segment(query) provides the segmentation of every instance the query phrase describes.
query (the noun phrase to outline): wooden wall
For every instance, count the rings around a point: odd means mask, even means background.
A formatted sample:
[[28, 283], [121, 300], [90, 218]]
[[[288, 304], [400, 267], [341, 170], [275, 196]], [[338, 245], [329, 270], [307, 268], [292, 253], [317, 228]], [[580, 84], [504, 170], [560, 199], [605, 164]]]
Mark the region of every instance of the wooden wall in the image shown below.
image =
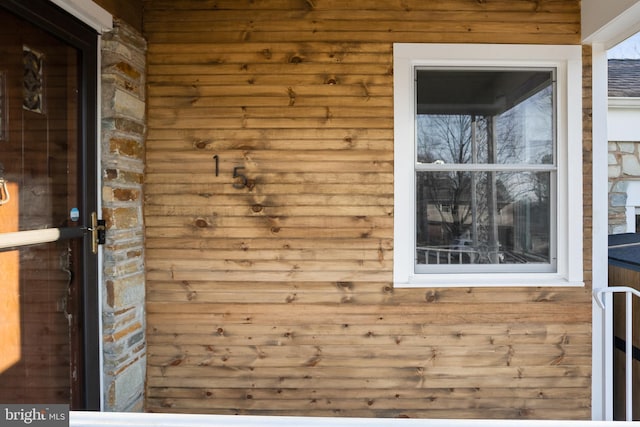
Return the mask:
[[128, 24], [138, 31], [142, 31], [143, 0], [92, 0], [97, 4], [106, 10], [118, 19]]
[[378, 0], [145, 0], [144, 31], [148, 41], [148, 135], [145, 197], [148, 347], [147, 407], [149, 411], [327, 416], [467, 418], [591, 418], [591, 308], [590, 283], [584, 288], [534, 288], [394, 289], [392, 281], [393, 249], [393, 110], [392, 42], [423, 42], [580, 44], [580, 2], [576, 0]]

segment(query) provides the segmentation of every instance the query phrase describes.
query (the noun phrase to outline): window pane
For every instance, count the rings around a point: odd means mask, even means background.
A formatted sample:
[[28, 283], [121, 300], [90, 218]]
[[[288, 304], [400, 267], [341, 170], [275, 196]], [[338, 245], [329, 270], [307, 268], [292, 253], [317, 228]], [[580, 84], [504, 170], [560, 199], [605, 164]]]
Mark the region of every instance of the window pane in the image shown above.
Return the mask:
[[417, 162], [423, 163], [467, 164], [474, 163], [488, 163], [488, 156], [486, 132], [486, 120], [481, 117], [475, 117], [467, 115], [418, 115], [416, 124], [417, 134]]
[[554, 97], [553, 72], [549, 70], [417, 70], [416, 143], [417, 162], [423, 163], [470, 164], [481, 163], [512, 164], [516, 163], [535, 164], [554, 164]]
[[519, 104], [499, 115], [495, 118], [496, 140], [496, 163], [505, 164], [513, 163], [536, 164], [554, 164], [553, 151], [554, 143], [552, 86], [550, 85]]
[[550, 263], [551, 202], [551, 172], [480, 172], [445, 171], [441, 172], [416, 172], [416, 254], [417, 264], [521, 264]]

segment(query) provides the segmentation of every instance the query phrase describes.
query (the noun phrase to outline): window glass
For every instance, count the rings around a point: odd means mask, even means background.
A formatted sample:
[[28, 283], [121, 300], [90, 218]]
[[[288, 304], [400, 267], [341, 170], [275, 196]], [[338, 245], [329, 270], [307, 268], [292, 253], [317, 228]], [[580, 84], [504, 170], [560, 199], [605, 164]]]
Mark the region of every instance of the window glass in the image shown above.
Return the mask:
[[416, 172], [417, 201], [416, 206], [416, 255], [418, 264], [548, 264], [551, 260], [550, 244], [551, 216], [550, 190], [551, 172], [482, 172], [445, 171], [441, 172]]
[[434, 267], [460, 271], [454, 264], [529, 265], [532, 271], [552, 271], [555, 258], [552, 237], [555, 214], [553, 183], [556, 179], [554, 85], [553, 70], [438, 69], [416, 69], [415, 165], [416, 243], [415, 254], [417, 272], [428, 272]]

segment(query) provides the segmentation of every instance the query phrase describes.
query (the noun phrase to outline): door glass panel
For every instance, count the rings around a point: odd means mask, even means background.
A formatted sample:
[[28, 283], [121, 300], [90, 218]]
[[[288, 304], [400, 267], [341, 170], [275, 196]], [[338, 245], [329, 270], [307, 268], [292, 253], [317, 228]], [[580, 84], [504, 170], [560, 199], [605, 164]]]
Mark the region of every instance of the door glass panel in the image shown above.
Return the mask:
[[[0, 161], [8, 195], [0, 206], [0, 233], [75, 226], [69, 217], [70, 208], [79, 206], [77, 186], [79, 55], [77, 50], [51, 35], [8, 12], [0, 10]], [[0, 359], [0, 403], [72, 403], [74, 384], [81, 373], [77, 366], [79, 355], [77, 349], [78, 291], [80, 241], [63, 240], [57, 242], [27, 246], [18, 249], [0, 250], [0, 291], [3, 301], [0, 305], [0, 345], [3, 349]]]

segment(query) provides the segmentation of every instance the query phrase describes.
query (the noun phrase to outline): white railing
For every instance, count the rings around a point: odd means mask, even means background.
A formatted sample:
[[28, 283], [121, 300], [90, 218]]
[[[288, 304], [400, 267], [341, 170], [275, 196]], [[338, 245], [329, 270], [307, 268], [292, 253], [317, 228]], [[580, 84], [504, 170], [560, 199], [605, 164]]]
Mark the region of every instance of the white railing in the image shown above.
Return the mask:
[[461, 249], [459, 248], [455, 249], [448, 247], [420, 247], [422, 246], [416, 248], [418, 252], [423, 254], [425, 264], [429, 264], [430, 257], [435, 257], [435, 264], [461, 264], [465, 263], [465, 258], [468, 263], [473, 264], [479, 255], [478, 250], [468, 249]]
[[632, 375], [633, 351], [633, 295], [640, 297], [640, 291], [630, 287], [620, 286], [601, 288], [594, 290], [595, 299], [598, 305], [604, 310], [609, 309], [603, 294], [625, 293], [625, 415], [627, 421], [633, 421], [633, 379]]
[[[70, 427], [250, 427], [390, 427], [584, 427], [613, 427], [620, 424], [616, 421], [579, 421], [569, 420], [565, 421], [551, 420], [474, 420], [452, 419], [401, 419], [329, 417], [303, 417], [257, 416], [210, 415], [182, 414], [134, 413], [93, 412], [70, 412]], [[640, 423], [631, 423], [636, 425]]]

